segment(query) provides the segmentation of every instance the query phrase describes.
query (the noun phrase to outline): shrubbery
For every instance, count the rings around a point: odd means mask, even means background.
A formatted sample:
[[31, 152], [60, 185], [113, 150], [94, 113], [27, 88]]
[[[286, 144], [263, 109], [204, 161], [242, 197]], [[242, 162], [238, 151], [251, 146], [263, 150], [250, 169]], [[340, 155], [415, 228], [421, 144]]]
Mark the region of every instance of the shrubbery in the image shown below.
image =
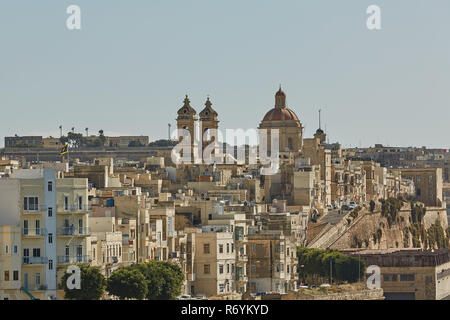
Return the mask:
[[340, 283], [347, 282], [351, 283], [360, 281], [358, 279], [364, 279], [365, 273], [365, 263], [363, 259], [355, 256], [351, 256], [343, 254], [338, 251], [330, 249], [298, 248], [297, 253], [299, 267], [298, 269], [300, 278], [307, 279], [313, 282], [326, 281], [330, 280], [330, 270], [331, 268], [333, 281], [336, 281]]

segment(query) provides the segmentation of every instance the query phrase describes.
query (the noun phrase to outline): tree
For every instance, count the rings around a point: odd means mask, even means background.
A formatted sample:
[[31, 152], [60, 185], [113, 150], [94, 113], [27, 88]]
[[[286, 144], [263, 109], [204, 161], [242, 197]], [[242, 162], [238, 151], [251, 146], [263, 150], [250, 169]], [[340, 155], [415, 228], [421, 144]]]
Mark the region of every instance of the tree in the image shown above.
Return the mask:
[[101, 142], [101, 143], [103, 147], [106, 141], [106, 137], [104, 136], [104, 132], [101, 128], [99, 131], [99, 138]]
[[148, 291], [147, 283], [145, 278], [143, 274], [138, 270], [134, 268], [127, 267], [127, 268], [118, 269], [111, 274], [107, 281], [107, 290], [110, 294], [118, 297], [123, 300], [124, 299], [136, 299], [140, 300], [144, 299], [147, 295]]
[[132, 268], [135, 268], [143, 274], [147, 282], [148, 290], [147, 299], [154, 300], [173, 300], [181, 294], [181, 290], [184, 279], [184, 275], [180, 267], [172, 262], [153, 260], [147, 263], [133, 265]]
[[174, 146], [179, 142], [177, 141], [170, 140], [164, 139], [159, 139], [161, 140], [154, 141], [149, 143], [149, 146], [152, 147], [167, 147]]
[[80, 267], [81, 275], [81, 289], [67, 289], [67, 280], [70, 274], [64, 273], [60, 285], [65, 291], [65, 299], [74, 300], [99, 300], [103, 295], [106, 283], [105, 277], [100, 273], [100, 269], [96, 267], [92, 267], [85, 263], [76, 265]]
[[142, 147], [146, 146], [143, 144], [138, 140], [132, 140], [134, 141], [130, 141], [130, 144], [129, 142], [128, 147]]
[[68, 132], [67, 135], [68, 136], [63, 136], [60, 138], [60, 142], [63, 144], [68, 143], [72, 146], [70, 147], [76, 148], [81, 147], [84, 141], [84, 138], [81, 133]]

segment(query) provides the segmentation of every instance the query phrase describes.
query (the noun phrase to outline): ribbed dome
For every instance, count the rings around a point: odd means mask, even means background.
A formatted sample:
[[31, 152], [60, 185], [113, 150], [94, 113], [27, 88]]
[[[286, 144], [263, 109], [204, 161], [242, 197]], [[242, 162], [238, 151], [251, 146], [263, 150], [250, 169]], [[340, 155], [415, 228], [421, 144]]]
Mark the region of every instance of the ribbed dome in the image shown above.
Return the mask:
[[288, 108], [274, 108], [267, 112], [263, 119], [263, 122], [268, 121], [291, 121], [289, 120], [295, 121], [299, 121], [299, 120], [297, 116], [293, 111]]

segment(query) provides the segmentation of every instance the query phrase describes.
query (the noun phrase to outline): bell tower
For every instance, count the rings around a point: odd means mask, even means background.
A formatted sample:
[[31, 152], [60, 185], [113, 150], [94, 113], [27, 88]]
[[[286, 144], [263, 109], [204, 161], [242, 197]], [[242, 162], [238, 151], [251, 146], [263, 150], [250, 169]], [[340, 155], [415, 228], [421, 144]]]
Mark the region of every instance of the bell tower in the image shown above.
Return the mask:
[[184, 100], [184, 105], [178, 110], [177, 115], [178, 115], [176, 120], [177, 122], [177, 127], [179, 130], [177, 134], [178, 136], [178, 140], [180, 143], [183, 139], [183, 133], [179, 129], [184, 129], [188, 131], [190, 136], [191, 142], [191, 155], [192, 163], [194, 163], [194, 155], [197, 151], [195, 139], [195, 125], [197, 118], [196, 112], [194, 108], [190, 106], [190, 101], [187, 94]]
[[[212, 108], [212, 104], [209, 97], [208, 97], [205, 103], [205, 107], [199, 114], [201, 123], [202, 141], [202, 153], [207, 146], [215, 141], [217, 144], [212, 153], [213, 156], [218, 154], [218, 136], [217, 138], [218, 132], [218, 113]], [[205, 133], [208, 129], [212, 129], [206, 135], [204, 138]]]

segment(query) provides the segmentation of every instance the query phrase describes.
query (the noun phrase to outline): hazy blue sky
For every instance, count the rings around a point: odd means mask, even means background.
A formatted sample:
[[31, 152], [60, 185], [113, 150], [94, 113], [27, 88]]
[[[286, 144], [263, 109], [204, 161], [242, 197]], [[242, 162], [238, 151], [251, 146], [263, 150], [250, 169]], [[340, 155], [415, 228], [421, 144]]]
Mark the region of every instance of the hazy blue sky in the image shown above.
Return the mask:
[[[221, 128], [255, 128], [274, 103], [274, 94], [281, 82], [289, 104], [306, 127], [305, 136], [310, 137], [317, 128], [317, 109], [323, 108], [323, 121], [332, 141], [338, 141], [345, 146], [368, 146], [377, 143], [408, 146], [450, 147], [450, 0], [419, 1], [413, 0], [321, 0], [239, 0], [130, 0], [41, 0], [37, 1], [1, 0], [0, 5], [0, 147], [5, 135], [59, 135], [59, 124], [66, 130], [73, 126], [81, 132], [88, 126], [93, 133], [102, 128], [106, 134], [149, 135], [151, 140], [167, 137], [167, 123], [175, 125], [176, 111], [181, 107], [185, 93], [189, 94], [192, 105], [199, 113], [209, 93], [219, 115]], [[366, 27], [366, 8], [372, 4], [380, 5], [382, 12], [382, 31], [369, 31]], [[82, 30], [70, 31], [66, 29], [66, 9], [71, 3], [81, 6]]]

